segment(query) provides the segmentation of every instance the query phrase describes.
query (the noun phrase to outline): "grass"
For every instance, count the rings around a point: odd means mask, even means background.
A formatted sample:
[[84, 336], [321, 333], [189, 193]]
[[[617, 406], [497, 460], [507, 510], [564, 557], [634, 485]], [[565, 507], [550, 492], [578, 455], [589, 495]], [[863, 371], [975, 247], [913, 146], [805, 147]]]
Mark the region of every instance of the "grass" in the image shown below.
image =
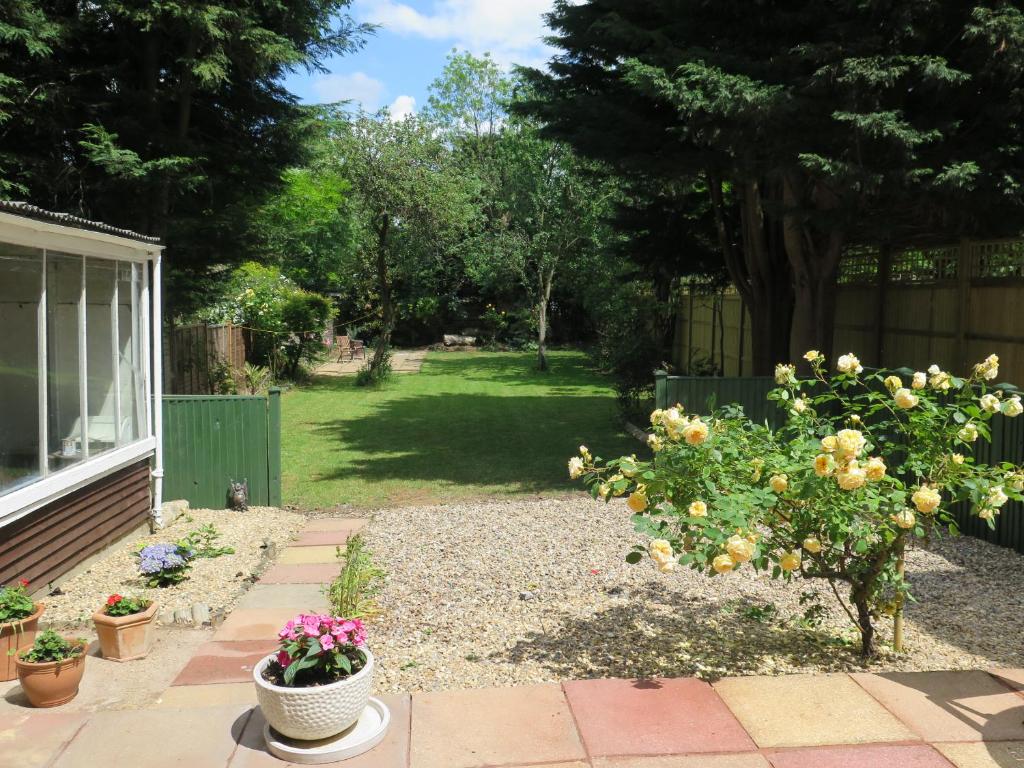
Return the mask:
[[282, 455], [285, 502], [305, 508], [323, 508], [344, 504], [367, 507], [429, 503], [490, 496], [563, 494], [581, 489], [567, 479], [566, 462], [582, 442], [604, 458], [637, 451], [643, 447], [622, 431], [610, 382], [592, 370], [586, 356], [580, 352], [560, 351], [551, 353], [551, 369], [545, 373], [534, 370], [534, 353], [430, 353], [419, 374], [395, 374], [383, 389], [356, 388], [351, 377], [318, 379], [314, 384], [291, 391], [283, 397]]

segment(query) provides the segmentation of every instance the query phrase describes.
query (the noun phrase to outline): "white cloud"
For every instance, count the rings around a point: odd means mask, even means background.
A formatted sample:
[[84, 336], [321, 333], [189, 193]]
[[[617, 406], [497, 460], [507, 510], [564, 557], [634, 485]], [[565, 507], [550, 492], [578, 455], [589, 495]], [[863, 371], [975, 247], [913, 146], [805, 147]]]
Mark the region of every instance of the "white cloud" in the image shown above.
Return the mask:
[[399, 95], [388, 108], [390, 116], [393, 121], [401, 120], [415, 113], [415, 98], [408, 95]]
[[313, 80], [311, 87], [321, 102], [351, 101], [357, 103], [370, 112], [376, 111], [380, 107], [386, 91], [385, 84], [381, 81], [369, 76], [362, 72], [357, 72], [349, 74], [328, 74], [320, 76]]
[[395, 33], [442, 41], [449, 41], [456, 47], [478, 55], [488, 52], [504, 67], [512, 63], [537, 66], [544, 63], [552, 51], [541, 39], [547, 32], [542, 14], [550, 11], [554, 0], [434, 0], [430, 11], [421, 12], [398, 0], [358, 0], [356, 10], [361, 19], [378, 24]]

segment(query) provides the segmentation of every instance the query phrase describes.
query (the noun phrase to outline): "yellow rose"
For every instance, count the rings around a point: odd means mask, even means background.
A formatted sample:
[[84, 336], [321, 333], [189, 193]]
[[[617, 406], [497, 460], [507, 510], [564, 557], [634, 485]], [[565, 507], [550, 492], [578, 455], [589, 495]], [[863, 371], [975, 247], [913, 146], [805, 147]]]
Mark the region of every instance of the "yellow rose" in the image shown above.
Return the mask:
[[803, 359], [809, 362], [813, 362], [821, 357], [820, 351], [812, 349], [808, 351], [803, 355]]
[[927, 383], [927, 375], [923, 372], [915, 372], [912, 379], [912, 388], [916, 390], [923, 389]]
[[836, 451], [838, 444], [836, 436], [830, 435], [821, 440], [821, 448], [824, 453], [832, 453]]
[[791, 365], [783, 364], [777, 364], [775, 368], [775, 380], [777, 384], [782, 385], [792, 384], [796, 382], [795, 367]]
[[799, 551], [792, 551], [782, 556], [779, 561], [779, 565], [782, 570], [786, 572], [791, 572], [798, 569], [801, 563], [801, 557]]
[[979, 513], [979, 518], [986, 521], [993, 520], [998, 511], [988, 508], [982, 508]]
[[910, 529], [914, 527], [916, 521], [916, 517], [913, 511], [908, 508], [904, 508], [897, 513], [892, 515], [891, 514], [891, 519], [898, 527], [905, 529]]
[[837, 447], [836, 451], [840, 458], [847, 459], [859, 456], [866, 444], [866, 440], [860, 430], [844, 429], [838, 432], [836, 436], [837, 442]]
[[689, 504], [688, 511], [691, 517], [700, 517], [702, 518], [707, 516], [707, 507], [706, 503], [700, 500], [695, 500]]
[[784, 474], [780, 474], [778, 475], [774, 475], [770, 478], [769, 483], [770, 486], [775, 493], [780, 494], [784, 493], [788, 487], [788, 477]]
[[815, 554], [820, 552], [822, 548], [822, 544], [818, 538], [814, 536], [808, 536], [803, 541], [802, 545], [804, 549], [810, 553]]
[[588, 449], [585, 445], [579, 445], [579, 451], [580, 455], [586, 460], [589, 460], [591, 455]]
[[873, 457], [868, 459], [865, 465], [865, 469], [868, 481], [876, 482], [880, 480], [885, 476], [887, 468], [882, 458], [878, 457]]
[[[949, 390], [952, 386], [952, 378], [950, 374], [940, 370], [936, 366], [932, 366], [929, 370], [931, 374], [929, 382], [932, 388], [944, 392]], [[932, 368], [936, 369], [933, 373]]]
[[792, 407], [792, 411], [797, 414], [803, 414], [807, 409], [807, 405], [805, 400], [801, 398], [797, 398], [793, 400]]
[[841, 372], [850, 374], [851, 373], [858, 374], [862, 372], [863, 368], [858, 358], [852, 352], [844, 355], [840, 356], [837, 363], [837, 367]]
[[656, 435], [652, 434], [647, 437], [647, 444], [654, 453], [660, 452], [664, 447], [664, 443], [661, 438]]
[[733, 535], [728, 540], [726, 544], [726, 549], [729, 555], [735, 563], [740, 563], [748, 561], [753, 557], [755, 550], [754, 544], [748, 540], [737, 535]]
[[897, 375], [889, 375], [884, 380], [884, 385], [892, 392], [903, 388], [902, 380]]
[[1019, 492], [1024, 490], [1024, 473], [1013, 473], [1007, 477], [1007, 482], [1012, 489]]
[[987, 380], [994, 380], [998, 375], [998, 371], [999, 359], [997, 355], [993, 354], [981, 363], [976, 365], [974, 369], [976, 375], [980, 376]]
[[1002, 403], [1002, 411], [1005, 416], [1013, 418], [1018, 416], [1024, 413], [1024, 405], [1022, 405], [1021, 396], [1014, 395]]
[[663, 419], [664, 413], [663, 409], [657, 409], [652, 411], [650, 415], [650, 422], [653, 427], [661, 423]]
[[989, 506], [997, 508], [1003, 506], [1008, 501], [1008, 497], [1004, 491], [1003, 486], [995, 486], [990, 489], [986, 502]]
[[964, 463], [965, 459], [964, 455], [960, 453], [954, 453], [951, 455], [951, 459], [954, 464], [961, 465]]
[[696, 418], [687, 424], [682, 431], [683, 436], [687, 444], [692, 445], [697, 445], [704, 442], [707, 438], [708, 434], [708, 426], [698, 418]]
[[581, 458], [577, 456], [571, 457], [568, 462], [568, 467], [570, 479], [577, 479], [584, 473], [584, 464]]
[[627, 500], [627, 505], [629, 509], [638, 514], [645, 510], [648, 505], [648, 500], [646, 496], [643, 492], [637, 491], [632, 493], [631, 493]]
[[968, 421], [958, 432], [957, 435], [960, 440], [964, 442], [973, 442], [977, 440], [979, 433], [976, 425]]
[[942, 499], [941, 494], [938, 490], [922, 484], [912, 495], [911, 499], [918, 511], [924, 514], [929, 514], [934, 512], [940, 504]]
[[894, 396], [894, 401], [900, 408], [909, 409], [917, 406], [919, 402], [919, 397], [911, 392], [911, 390], [904, 388], [900, 388], [895, 391]]
[[712, 563], [712, 567], [717, 573], [722, 574], [731, 572], [735, 566], [733, 559], [727, 554], [720, 554], [713, 559]]
[[828, 454], [819, 454], [814, 461], [814, 468], [815, 472], [818, 477], [825, 477], [831, 475], [834, 469], [835, 462], [832, 456]]
[[663, 539], [655, 539], [650, 542], [649, 547], [649, 554], [651, 558], [657, 566], [659, 571], [664, 573], [673, 571], [676, 567], [678, 563], [678, 558], [674, 556], [672, 548], [669, 542]]
[[1001, 406], [999, 399], [994, 394], [989, 393], [982, 396], [979, 400], [979, 405], [983, 411], [994, 414], [1000, 412]]
[[860, 488], [865, 484], [867, 477], [866, 469], [860, 468], [856, 460], [851, 460], [849, 463], [839, 469], [836, 474], [837, 484], [844, 490], [855, 490]]
[[598, 496], [603, 499], [607, 500], [610, 495], [611, 495], [612, 491], [611, 487], [607, 483], [603, 483], [598, 486]]

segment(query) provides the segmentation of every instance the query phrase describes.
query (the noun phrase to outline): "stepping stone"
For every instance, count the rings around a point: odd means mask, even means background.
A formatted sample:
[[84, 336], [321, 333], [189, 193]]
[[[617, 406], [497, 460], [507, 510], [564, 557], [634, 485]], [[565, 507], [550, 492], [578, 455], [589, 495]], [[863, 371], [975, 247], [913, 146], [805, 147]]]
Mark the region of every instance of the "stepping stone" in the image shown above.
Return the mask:
[[7, 766], [49, 766], [54, 757], [61, 752], [87, 722], [89, 715], [84, 713], [62, 712], [32, 712], [6, 711], [4, 717], [0, 718], [0, 764]]
[[934, 745], [956, 768], [1006, 768], [1010, 766], [1024, 766], [1024, 742], [975, 742], [971, 743], [938, 743]]
[[298, 538], [289, 545], [293, 547], [320, 546], [342, 547], [343, 552], [346, 544], [352, 532], [348, 530], [336, 530], [332, 531], [304, 531], [300, 533]]
[[412, 704], [411, 765], [417, 768], [475, 768], [479, 766], [569, 762], [586, 759], [568, 704], [559, 685], [550, 684], [498, 689], [481, 689], [442, 691], [415, 694]]
[[567, 682], [562, 685], [590, 756], [625, 755], [659, 755], [681, 753], [733, 752], [754, 751], [756, 747], [739, 723], [710, 685], [697, 678], [643, 680], [605, 679]]
[[357, 532], [361, 531], [366, 524], [367, 520], [363, 518], [331, 518], [318, 518], [310, 519], [303, 527], [303, 531], [342, 531]]
[[758, 753], [722, 754], [710, 754], [682, 756], [634, 757], [599, 757], [592, 761], [593, 768], [772, 768], [768, 761]]
[[[391, 711], [391, 722], [383, 741], [368, 752], [345, 760], [336, 764], [345, 768], [408, 768], [410, 723], [410, 698], [408, 694], [379, 696]], [[263, 736], [264, 717], [257, 707], [242, 733], [235, 754], [229, 764], [229, 768], [280, 768], [287, 765], [267, 752]], [[557, 768], [557, 766], [546, 766], [543, 768]]]
[[333, 546], [289, 546], [283, 550], [275, 562], [280, 565], [325, 564], [333, 564], [336, 573], [340, 569], [341, 563], [337, 557], [337, 548]]
[[247, 682], [198, 685], [180, 685], [172, 686], [163, 692], [151, 708], [187, 708], [244, 705], [256, 705], [255, 685], [251, 680]]
[[328, 612], [329, 603], [319, 584], [265, 584], [259, 583], [246, 592], [236, 604], [235, 609], [266, 608], [270, 609], [283, 608], [291, 608], [295, 613]]
[[773, 768], [879, 768], [886, 766], [905, 768], [951, 768], [950, 763], [929, 745], [873, 745], [804, 748], [792, 750], [769, 751], [768, 756]]
[[173, 681], [172, 686], [244, 682], [252, 683], [252, 670], [261, 659], [278, 648], [276, 638], [265, 640], [230, 642], [208, 642], [199, 647], [193, 657]]
[[778, 677], [751, 677], [727, 678], [719, 681], [713, 686], [759, 747], [791, 747], [917, 740], [914, 734], [846, 674], [826, 675], [794, 675]]
[[271, 567], [260, 579], [260, 584], [330, 584], [338, 575], [340, 568], [340, 564], [282, 564], [278, 563]]
[[234, 609], [214, 635], [214, 641], [222, 642], [233, 641], [257, 641], [264, 640], [277, 641], [277, 634], [287, 621], [294, 618], [299, 611], [292, 608], [254, 608], [250, 609]]
[[216, 707], [217, 708], [101, 711], [96, 713], [52, 766], [56, 768], [84, 768], [88, 766], [107, 766], [114, 768], [136, 765], [148, 768], [179, 768], [183, 766], [208, 766], [212, 768], [226, 765], [235, 748], [237, 735], [242, 731], [252, 712], [248, 706]]
[[965, 671], [870, 674], [859, 673], [852, 676], [854, 680], [923, 739], [934, 742], [945, 741], [1001, 741], [1024, 740], [1024, 699], [984, 671]]

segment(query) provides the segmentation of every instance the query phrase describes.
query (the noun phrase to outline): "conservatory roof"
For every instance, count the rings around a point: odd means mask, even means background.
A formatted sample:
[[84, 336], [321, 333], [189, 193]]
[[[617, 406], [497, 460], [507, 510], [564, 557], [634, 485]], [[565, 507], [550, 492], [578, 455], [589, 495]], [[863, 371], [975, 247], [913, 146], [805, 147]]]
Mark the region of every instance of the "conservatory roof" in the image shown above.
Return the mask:
[[51, 222], [71, 227], [114, 235], [153, 245], [160, 245], [160, 238], [144, 235], [128, 230], [89, 220], [69, 214], [48, 211], [25, 202], [0, 200], [0, 212], [10, 213], [38, 220]]

